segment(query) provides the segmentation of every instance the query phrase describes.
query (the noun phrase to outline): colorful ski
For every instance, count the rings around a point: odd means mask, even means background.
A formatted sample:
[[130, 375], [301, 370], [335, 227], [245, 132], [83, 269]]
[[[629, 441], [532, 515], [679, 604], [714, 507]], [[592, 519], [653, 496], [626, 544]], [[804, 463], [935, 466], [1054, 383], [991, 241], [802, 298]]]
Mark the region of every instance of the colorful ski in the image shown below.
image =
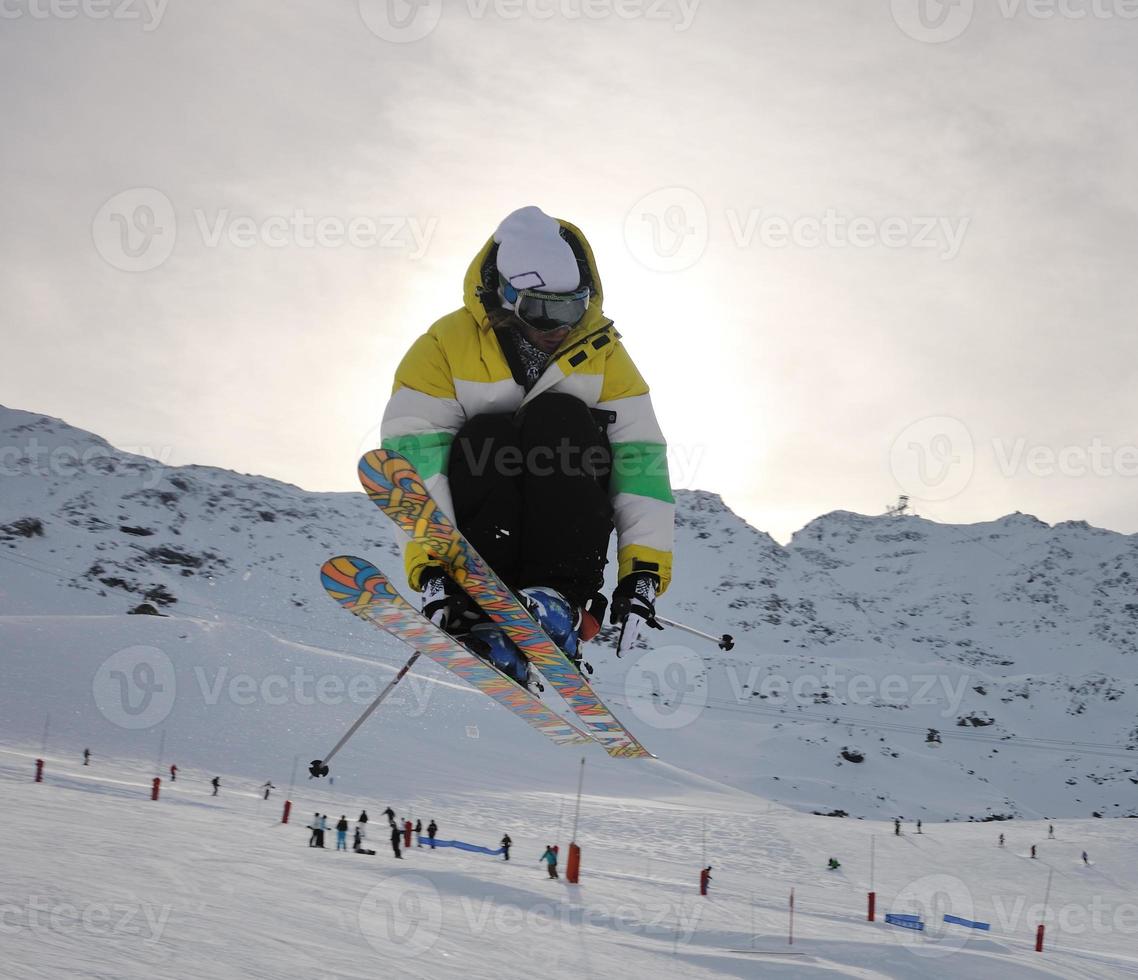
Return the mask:
[[327, 560], [321, 568], [322, 583], [329, 595], [355, 616], [387, 631], [455, 673], [477, 689], [488, 695], [558, 744], [581, 744], [593, 741], [590, 737], [559, 716], [536, 697], [487, 662], [477, 657], [424, 617], [396, 591], [384, 574], [368, 562], [355, 557], [341, 556]]
[[381, 449], [366, 453], [360, 462], [358, 473], [367, 495], [405, 532], [447, 567], [449, 574], [502, 629], [566, 701], [591, 734], [614, 757], [652, 757], [605, 706], [569, 659], [544, 633], [513, 593], [506, 587], [434, 501], [411, 464], [398, 453]]

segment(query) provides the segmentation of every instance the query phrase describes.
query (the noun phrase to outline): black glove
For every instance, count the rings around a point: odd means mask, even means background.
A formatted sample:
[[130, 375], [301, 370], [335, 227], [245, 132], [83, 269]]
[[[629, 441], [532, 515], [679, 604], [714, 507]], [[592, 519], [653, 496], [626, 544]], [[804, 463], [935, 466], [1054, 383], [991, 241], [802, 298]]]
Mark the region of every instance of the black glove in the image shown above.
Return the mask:
[[659, 580], [656, 575], [644, 572], [636, 572], [624, 577], [614, 591], [610, 609], [610, 623], [622, 626], [616, 650], [618, 658], [633, 647], [644, 626], [660, 630], [664, 628], [656, 621], [654, 604]]
[[420, 608], [425, 617], [450, 634], [460, 633], [479, 618], [477, 609], [464, 591], [438, 566], [431, 566], [423, 572], [420, 580], [421, 590]]

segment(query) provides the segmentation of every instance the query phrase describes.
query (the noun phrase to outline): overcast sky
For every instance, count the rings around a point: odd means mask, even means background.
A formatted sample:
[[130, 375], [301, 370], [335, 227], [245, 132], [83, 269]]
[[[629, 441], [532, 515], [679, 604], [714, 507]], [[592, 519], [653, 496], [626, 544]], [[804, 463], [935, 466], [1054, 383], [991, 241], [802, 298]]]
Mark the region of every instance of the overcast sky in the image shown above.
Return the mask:
[[606, 288], [606, 307], [652, 387], [679, 485], [716, 491], [754, 524], [783, 540], [813, 517], [836, 508], [875, 513], [905, 491], [927, 517], [965, 523], [1023, 509], [1051, 522], [1072, 519], [1138, 532], [1138, 22], [1130, 0], [1033, 0], [845, 2], [722, 0], [368, 0], [168, 0], [3, 0], [0, 23], [3, 136], [0, 145], [0, 403], [52, 415], [173, 463], [205, 463], [277, 477], [314, 490], [355, 489], [355, 458], [372, 445], [399, 356], [433, 320], [459, 306], [466, 264], [505, 213], [529, 203], [576, 222], [592, 240]]

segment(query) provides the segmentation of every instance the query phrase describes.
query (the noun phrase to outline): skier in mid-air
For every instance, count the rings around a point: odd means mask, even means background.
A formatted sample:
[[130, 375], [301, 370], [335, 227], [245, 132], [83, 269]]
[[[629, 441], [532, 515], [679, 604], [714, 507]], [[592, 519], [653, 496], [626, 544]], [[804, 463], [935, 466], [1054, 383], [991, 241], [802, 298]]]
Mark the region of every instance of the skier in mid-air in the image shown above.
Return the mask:
[[[618, 582], [611, 604], [611, 621], [621, 626], [618, 654], [631, 647], [644, 624], [657, 628], [654, 603], [671, 579], [674, 508], [663, 437], [644, 381], [602, 308], [603, 290], [591, 247], [578, 228], [530, 205], [508, 215], [472, 261], [465, 277], [462, 308], [440, 319], [416, 341], [400, 363], [381, 429], [383, 448], [400, 452], [415, 467], [432, 495], [485, 560], [523, 600], [550, 637], [580, 666], [579, 643], [595, 633], [607, 604], [600, 594], [609, 539], [615, 526], [618, 537]], [[407, 575], [426, 615], [524, 685], [528, 679], [528, 664], [499, 628], [485, 621], [439, 563], [413, 543], [406, 552]]]

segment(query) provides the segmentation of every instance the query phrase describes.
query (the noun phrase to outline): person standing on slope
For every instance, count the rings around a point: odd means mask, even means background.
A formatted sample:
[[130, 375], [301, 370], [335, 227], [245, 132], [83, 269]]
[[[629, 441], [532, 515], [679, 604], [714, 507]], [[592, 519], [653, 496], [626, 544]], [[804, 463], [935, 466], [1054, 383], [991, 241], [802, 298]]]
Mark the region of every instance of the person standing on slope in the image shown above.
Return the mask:
[[547, 846], [545, 851], [539, 860], [544, 860], [547, 864], [547, 870], [549, 878], [554, 879], [558, 878], [557, 865], [558, 855], [551, 846]]
[[427, 830], [430, 848], [434, 850], [435, 844], [435, 840], [438, 828], [433, 818], [428, 825]]
[[347, 833], [349, 826], [346, 815], [342, 815], [336, 825], [337, 837], [337, 842], [336, 847], [337, 851], [342, 850], [347, 850]]
[[[657, 628], [654, 602], [671, 580], [674, 507], [663, 438], [646, 385], [602, 307], [603, 291], [592, 249], [579, 229], [530, 205], [508, 215], [474, 258], [465, 275], [462, 308], [440, 319], [415, 342], [400, 364], [381, 428], [382, 447], [403, 454], [421, 475], [433, 497], [509, 587], [517, 591], [550, 637], [580, 666], [579, 642], [595, 633], [607, 603], [600, 594], [609, 539], [615, 526], [618, 537], [618, 583], [611, 606], [611, 621], [622, 626], [618, 655], [631, 648], [644, 624]], [[529, 666], [498, 628], [481, 621], [462, 590], [422, 548], [412, 544], [405, 553], [409, 585], [421, 593], [423, 613], [524, 685]]]
[[505, 834], [500, 842], [500, 846], [503, 851], [505, 861], [509, 861], [509, 854], [512, 841], [508, 834]]
[[402, 859], [400, 844], [402, 833], [393, 820], [390, 825], [390, 840], [394, 855], [397, 858]]
[[423, 829], [423, 827], [421, 819], [417, 819], [414, 827], [414, 831], [416, 838], [416, 846], [422, 848], [421, 840], [421, 836]]

